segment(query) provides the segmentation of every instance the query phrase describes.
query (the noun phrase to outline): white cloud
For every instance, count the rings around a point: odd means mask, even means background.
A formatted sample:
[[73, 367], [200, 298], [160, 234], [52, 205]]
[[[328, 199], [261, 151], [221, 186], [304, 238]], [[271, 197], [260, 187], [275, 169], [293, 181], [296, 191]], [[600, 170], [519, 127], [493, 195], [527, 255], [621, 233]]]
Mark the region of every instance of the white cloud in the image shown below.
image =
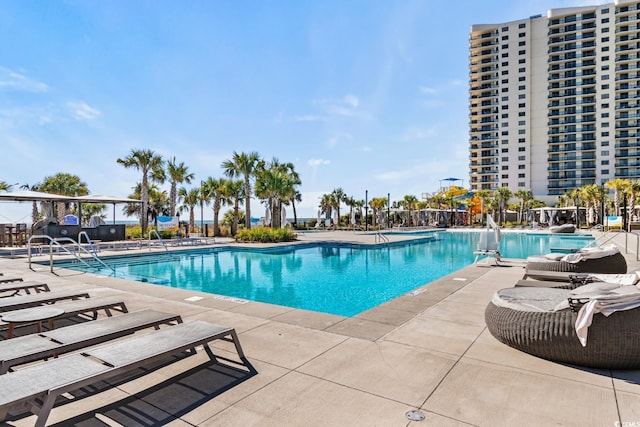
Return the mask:
[[32, 92], [45, 92], [48, 90], [48, 86], [41, 82], [32, 79], [23, 74], [11, 70], [5, 67], [0, 66], [0, 90], [4, 89], [25, 91]]
[[352, 94], [348, 94], [341, 98], [335, 99], [323, 99], [314, 101], [314, 105], [330, 115], [347, 116], [353, 116], [358, 115], [357, 109], [360, 105], [360, 101], [358, 97]]
[[294, 116], [294, 120], [298, 122], [306, 122], [325, 121], [326, 119], [327, 118], [317, 115], [307, 114], [309, 115], [306, 115]]
[[74, 101], [72, 102], [68, 102], [67, 106], [71, 112], [74, 118], [78, 120], [93, 120], [99, 117], [102, 113], [98, 110], [81, 101], [78, 102]]
[[309, 166], [313, 167], [317, 167], [322, 165], [326, 165], [330, 164], [330, 160], [324, 159], [309, 159], [307, 163], [308, 163]]
[[402, 139], [407, 141], [418, 140], [423, 140], [436, 135], [435, 130], [430, 128], [419, 128], [415, 127], [413, 128], [409, 128], [405, 130]]
[[420, 92], [424, 94], [431, 95], [438, 93], [437, 89], [430, 87], [424, 86], [420, 86]]

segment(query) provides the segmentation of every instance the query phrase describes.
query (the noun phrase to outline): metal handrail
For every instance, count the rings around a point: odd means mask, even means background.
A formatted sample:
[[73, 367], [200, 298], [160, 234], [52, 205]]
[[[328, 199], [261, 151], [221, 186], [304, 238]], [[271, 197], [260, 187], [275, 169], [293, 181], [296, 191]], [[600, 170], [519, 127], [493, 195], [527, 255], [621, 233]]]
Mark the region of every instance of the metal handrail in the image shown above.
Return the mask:
[[[88, 251], [79, 243], [69, 237], [53, 238], [47, 235], [34, 235], [29, 238], [27, 243], [28, 263], [29, 268], [31, 269], [31, 239], [45, 239], [49, 240], [50, 270], [53, 274], [53, 248], [54, 246], [65, 251], [67, 253], [88, 267], [92, 266], [80, 257], [80, 252], [83, 251], [94, 259], [103, 266], [114, 271], [115, 271], [114, 267], [111, 267], [106, 264], [94, 253]], [[78, 253], [70, 251], [63, 245], [59, 242], [69, 242], [78, 248]]]
[[153, 229], [149, 231], [148, 236], [149, 243], [149, 247], [151, 247], [151, 235], [154, 234], [155, 234], [167, 253], [169, 252], [168, 248], [163, 240], [159, 234], [156, 230]]
[[81, 244], [81, 237], [84, 235], [87, 241], [87, 242], [95, 255], [97, 256], [97, 250], [93, 244], [92, 240], [91, 240], [86, 231], [81, 231], [78, 235], [78, 244]]
[[383, 242], [389, 243], [390, 242], [389, 238], [384, 235], [379, 231], [378, 230], [375, 234], [375, 237], [374, 242], [376, 242], [377, 244], [378, 241]]

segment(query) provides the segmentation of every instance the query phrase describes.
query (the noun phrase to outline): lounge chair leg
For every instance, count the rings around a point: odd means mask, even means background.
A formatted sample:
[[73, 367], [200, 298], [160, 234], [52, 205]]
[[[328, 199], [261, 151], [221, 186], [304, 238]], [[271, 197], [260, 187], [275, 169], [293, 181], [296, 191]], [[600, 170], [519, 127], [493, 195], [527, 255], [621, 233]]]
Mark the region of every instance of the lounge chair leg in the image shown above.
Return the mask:
[[33, 427], [45, 427], [49, 414], [56, 400], [56, 396], [51, 394], [47, 394], [43, 402], [42, 406], [39, 407], [36, 413], [37, 415], [37, 420]]

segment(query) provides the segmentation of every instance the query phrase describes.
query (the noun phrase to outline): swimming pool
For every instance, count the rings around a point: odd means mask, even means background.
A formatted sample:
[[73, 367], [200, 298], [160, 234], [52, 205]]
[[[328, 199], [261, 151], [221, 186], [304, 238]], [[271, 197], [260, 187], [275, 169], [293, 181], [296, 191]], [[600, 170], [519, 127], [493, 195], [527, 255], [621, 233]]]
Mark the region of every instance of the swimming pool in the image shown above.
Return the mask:
[[[315, 244], [293, 245], [264, 249], [217, 248], [135, 256], [102, 258], [113, 270], [98, 266], [90, 268], [76, 261], [56, 262], [56, 266], [108, 276], [112, 276], [167, 286], [345, 316], [353, 316], [473, 263], [474, 259], [473, 251], [479, 238], [478, 232], [437, 232], [437, 238], [373, 247], [348, 244]], [[583, 248], [593, 238], [589, 237], [515, 233], [503, 233], [501, 252], [505, 258], [522, 258], [534, 254], [546, 253], [553, 249]]]

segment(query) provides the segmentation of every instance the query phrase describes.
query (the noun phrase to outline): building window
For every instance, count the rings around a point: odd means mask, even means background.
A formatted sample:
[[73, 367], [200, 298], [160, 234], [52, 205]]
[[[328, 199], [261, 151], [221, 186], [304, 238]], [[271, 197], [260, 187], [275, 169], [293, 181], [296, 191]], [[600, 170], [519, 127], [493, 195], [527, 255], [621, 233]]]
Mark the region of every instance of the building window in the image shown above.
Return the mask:
[[601, 50], [602, 52], [609, 51], [609, 47], [607, 46], [603, 46]]
[[602, 15], [603, 14], [607, 14], [609, 11], [609, 9], [607, 8], [605, 8], [601, 10]]
[[518, 99], [525, 99], [526, 97], [526, 95], [524, 94], [519, 94], [518, 97]]
[[518, 176], [518, 178], [525, 178], [525, 174], [523, 173], [519, 173]]
[[520, 23], [522, 24], [519, 24], [518, 28], [521, 29], [526, 27], [526, 24], [524, 23]]
[[518, 72], [522, 73], [526, 71], [526, 68], [524, 67], [522, 67], [518, 69]]
[[502, 61], [501, 66], [506, 67], [508, 67], [509, 64], [508, 61], [507, 62], [503, 62]]
[[526, 33], [522, 32], [517, 36], [521, 37], [525, 37]]
[[526, 86], [524, 85], [519, 85], [518, 88], [518, 90], [525, 90], [526, 88]]
[[609, 37], [602, 37], [601, 42], [604, 43], [608, 42], [609, 41]]
[[[601, 132], [601, 136], [603, 137], [607, 137], [609, 136], [609, 132], [608, 131], [606, 132]], [[606, 124], [607, 126], [608, 128], [608, 123]]]
[[501, 125], [501, 127], [508, 127], [508, 123], [507, 122], [503, 122]]
[[501, 84], [508, 84], [509, 80], [507, 79], [502, 79], [501, 82]]
[[503, 113], [501, 116], [501, 118], [505, 119], [508, 118], [508, 113]]
[[518, 151], [520, 152], [524, 152], [526, 149], [526, 147], [518, 147]]
[[609, 155], [609, 151], [607, 150], [602, 150], [601, 153], [602, 156], [607, 156]]
[[519, 122], [518, 120], [518, 125], [520, 126], [524, 126], [526, 123], [526, 121], [524, 120], [520, 120]]
[[523, 135], [526, 134], [526, 130], [524, 129], [519, 129], [518, 132], [519, 135]]
[[518, 106], [518, 108], [524, 108], [526, 107], [526, 103], [519, 103]]
[[501, 75], [508, 75], [508, 70], [503, 70], [501, 73]]
[[501, 91], [501, 93], [505, 93], [508, 92], [508, 88], [502, 88]]
[[508, 40], [508, 35], [503, 35], [505, 36], [502, 36], [501, 40], [505, 41], [503, 40]]
[[506, 110], [508, 109], [508, 105], [502, 105], [501, 108], [502, 110]]
[[508, 140], [507, 139], [503, 139], [502, 141], [501, 139], [501, 144], [505, 145], [508, 144]]
[[[602, 127], [609, 127], [609, 123], [608, 122], [604, 122], [603, 124], [602, 122]], [[603, 132], [602, 135], [603, 136], [609, 136], [608, 133], [609, 132]], [[604, 134], [606, 133], [606, 135]]]
[[601, 165], [609, 165], [609, 160], [602, 160], [601, 163]]
[[609, 108], [609, 104], [607, 103], [603, 103], [601, 106], [601, 108]]
[[609, 75], [606, 75], [606, 74], [602, 76], [602, 80], [609, 80]]
[[602, 175], [607, 175], [609, 174], [609, 170], [607, 169], [603, 169], [602, 171]]
[[526, 112], [519, 112], [518, 115], [520, 117], [524, 117], [526, 114]]
[[601, 59], [601, 61], [607, 61], [609, 60], [609, 56], [603, 56]]
[[601, 113], [601, 117], [603, 118], [607, 118], [609, 117], [609, 113], [607, 112], [603, 113]]
[[518, 143], [525, 143], [525, 138], [519, 138], [518, 141]]
[[609, 99], [609, 95], [608, 93], [604, 93], [603, 95], [602, 93], [602, 99]]
[[609, 18], [602, 18], [601, 23], [607, 23], [609, 22]]
[[501, 99], [501, 101], [508, 101], [508, 96], [502, 96]]
[[604, 89], [609, 89], [609, 84], [603, 84], [602, 86], [601, 84], [601, 89], [606, 90]]
[[504, 53], [502, 53], [501, 56], [502, 58], [506, 58], [508, 57], [508, 53], [506, 52]]
[[522, 170], [526, 168], [525, 165], [518, 165], [518, 169], [521, 170]]
[[521, 64], [527, 63], [525, 62], [527, 61], [523, 58], [521, 59], [519, 59], [518, 63]]
[[501, 187], [508, 187], [509, 186], [508, 183], [503, 183], [502, 182]]
[[518, 54], [521, 55], [525, 55], [526, 53], [526, 51], [524, 50], [519, 50]]
[[605, 27], [601, 29], [602, 34], [603, 33], [607, 33], [609, 32], [609, 28], [607, 27]]
[[505, 32], [509, 30], [509, 27], [503, 27], [502, 26], [501, 31]]
[[518, 156], [518, 160], [521, 161], [525, 161], [525, 156]]
[[526, 41], [519, 41], [519, 46], [524, 46], [526, 45]]
[[601, 71], [602, 70], [604, 71], [609, 70], [609, 65], [604, 65], [601, 67]]
[[507, 174], [502, 174], [501, 177], [503, 179], [508, 179], [509, 175]]
[[518, 182], [518, 187], [525, 187], [525, 183], [523, 182]]
[[609, 145], [609, 141], [602, 141], [601, 145], [604, 147], [608, 147]]
[[526, 77], [524, 76], [520, 76], [518, 79], [519, 82], [525, 81], [526, 79]]
[[500, 47], [503, 49], [508, 49], [508, 44], [504, 44]]
[[508, 131], [503, 131], [502, 130], [501, 135], [506, 136], [508, 136]]
[[501, 170], [508, 170], [508, 165], [503, 165], [501, 168]]

